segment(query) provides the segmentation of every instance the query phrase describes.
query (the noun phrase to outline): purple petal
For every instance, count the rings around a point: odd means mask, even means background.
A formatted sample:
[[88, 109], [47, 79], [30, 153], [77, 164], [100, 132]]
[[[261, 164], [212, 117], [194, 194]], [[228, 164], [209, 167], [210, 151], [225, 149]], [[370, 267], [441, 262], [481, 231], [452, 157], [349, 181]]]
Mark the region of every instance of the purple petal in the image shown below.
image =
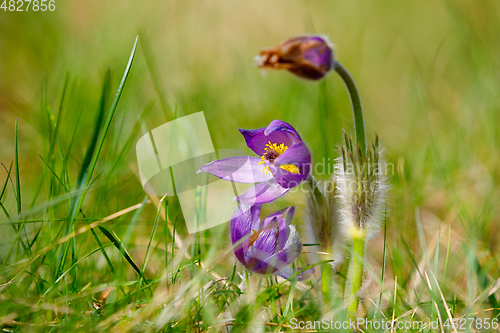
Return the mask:
[[286, 170], [276, 166], [272, 165], [269, 166], [269, 167], [275, 178], [277, 183], [281, 186], [285, 188], [292, 188], [299, 185], [303, 180], [302, 174], [298, 173], [292, 173]]
[[251, 268], [252, 271], [262, 274], [269, 274], [274, 273], [279, 270], [291, 263], [291, 261], [287, 261], [287, 258], [282, 253], [278, 254], [274, 254], [269, 256], [263, 260], [261, 260], [258, 264]]
[[268, 181], [258, 184], [253, 187], [249, 189], [244, 193], [236, 198], [236, 199], [240, 201], [246, 205], [251, 205], [268, 203], [276, 199], [284, 194], [290, 190], [288, 188], [284, 188], [277, 183], [274, 178]]
[[288, 132], [280, 131], [273, 132], [268, 135], [264, 135], [265, 127], [260, 129], [250, 130], [238, 129], [245, 139], [247, 146], [254, 151], [257, 155], [262, 156], [266, 152], [265, 150], [266, 146], [269, 142], [279, 144], [283, 143], [289, 147], [294, 144], [294, 137], [290, 134]]
[[333, 58], [333, 53], [331, 48], [325, 40], [318, 36], [314, 36], [309, 39], [312, 40], [319, 42], [319, 43], [316, 47], [312, 47], [308, 49], [304, 52], [304, 57], [313, 65], [323, 69], [326, 72], [330, 70]]
[[254, 272], [261, 274], [271, 274], [277, 271], [277, 270], [275, 267], [271, 266], [266, 262], [264, 261], [260, 261], [259, 264], [251, 268], [250, 269]]
[[[268, 228], [276, 217], [282, 219], [284, 214], [290, 209], [292, 209], [295, 207], [288, 207], [281, 210], [275, 212], [269, 215], [261, 221], [261, 228]], [[275, 225], [281, 225], [282, 221], [275, 221], [278, 223]]]
[[281, 144], [282, 143], [289, 147], [297, 143], [302, 141], [300, 136], [292, 126], [285, 122], [278, 120], [273, 120], [267, 127], [253, 130], [248, 130], [240, 129], [240, 132], [244, 137], [248, 147], [252, 149], [257, 155], [262, 156], [265, 152], [266, 144], [271, 143]]
[[236, 210], [231, 220], [230, 225], [230, 229], [231, 241], [233, 245], [241, 241], [241, 243], [235, 246], [234, 252], [238, 260], [244, 264], [245, 264], [245, 253], [247, 252], [249, 245], [249, 240], [251, 233], [252, 229], [252, 225], [258, 224], [260, 221], [259, 215], [261, 210], [261, 205], [256, 205], [249, 207], [243, 206], [245, 205], [240, 205]]
[[293, 145], [282, 154], [275, 159], [274, 164], [278, 166], [283, 165], [290, 164], [299, 165], [307, 163], [311, 163], [311, 155], [309, 150], [304, 142], [300, 142]]
[[299, 142], [288, 149], [282, 154], [274, 160], [274, 165], [277, 166], [292, 164], [298, 166], [300, 173], [304, 181], [308, 177], [311, 169], [311, 163], [312, 161], [310, 152], [305, 143]]
[[284, 223], [280, 223], [279, 228], [279, 238], [278, 251], [280, 251], [285, 247], [288, 237], [289, 239], [290, 234], [290, 230], [289, 226], [293, 218], [295, 207], [293, 206], [286, 209], [283, 220]]
[[275, 47], [263, 49], [259, 53], [257, 66], [264, 69], [286, 69], [300, 77], [312, 80], [318, 80], [328, 73], [331, 69], [334, 58], [332, 48], [326, 40], [317, 36], [301, 36], [288, 39]]
[[245, 255], [245, 259], [248, 268], [252, 268], [260, 264], [272, 255], [275, 251], [277, 247], [278, 239], [278, 228], [271, 228], [260, 231], [260, 232], [255, 241], [250, 247]]
[[[300, 136], [293, 127], [289, 124], [280, 120], [273, 120], [266, 128], [264, 132], [265, 136], [278, 131], [286, 132], [292, 135], [292, 141], [293, 143], [297, 143], [302, 141]], [[286, 145], [289, 147], [292, 145]]]
[[270, 215], [263, 220], [261, 224], [263, 229], [264, 228], [268, 227], [273, 220], [276, 219], [278, 223], [279, 230], [278, 241], [278, 251], [283, 249], [289, 236], [289, 226], [293, 218], [294, 211], [295, 207], [293, 206], [281, 210], [274, 213]]
[[294, 225], [288, 225], [289, 231], [289, 236], [286, 241], [285, 246], [281, 250], [276, 252], [275, 255], [283, 261], [290, 263], [296, 259], [297, 259], [302, 249], [302, 245], [300, 241], [299, 237]]
[[273, 228], [278, 228], [281, 222], [279, 220], [281, 217], [282, 216], [278, 213], [280, 212], [275, 212], [264, 219], [260, 224], [260, 229], [263, 230]]
[[294, 226], [289, 224], [290, 233], [288, 238], [283, 249], [277, 252], [265, 259], [259, 264], [251, 269], [254, 271], [263, 274], [269, 273], [273, 273], [281, 269], [296, 259], [299, 255], [301, 251], [302, 247], [298, 235]]
[[204, 165], [200, 168], [199, 172], [208, 172], [215, 176], [225, 180], [241, 183], [256, 183], [269, 180], [273, 177], [267, 174], [263, 171], [264, 167], [263, 165], [258, 163], [262, 160], [256, 157], [244, 156], [236, 156], [214, 161]]

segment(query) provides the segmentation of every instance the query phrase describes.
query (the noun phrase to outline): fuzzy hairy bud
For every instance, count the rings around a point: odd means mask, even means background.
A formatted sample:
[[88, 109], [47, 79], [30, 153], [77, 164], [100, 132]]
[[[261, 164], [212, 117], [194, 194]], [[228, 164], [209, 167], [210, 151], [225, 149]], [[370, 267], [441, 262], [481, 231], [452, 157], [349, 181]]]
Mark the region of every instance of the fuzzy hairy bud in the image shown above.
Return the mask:
[[365, 156], [364, 157], [359, 146], [354, 146], [351, 138], [344, 131], [344, 142], [340, 149], [340, 155], [335, 174], [337, 189], [337, 197], [339, 201], [341, 220], [341, 228], [344, 233], [352, 238], [359, 237], [368, 239], [374, 237], [380, 228], [381, 224], [381, 218], [385, 203], [388, 187], [385, 161], [379, 149], [378, 136], [372, 145], [367, 147]]
[[336, 191], [335, 186], [335, 180], [317, 183], [310, 181], [308, 183], [310, 190], [307, 199], [307, 208], [305, 216], [307, 226], [311, 226], [310, 234], [314, 236], [314, 242], [320, 244], [317, 249], [313, 249], [327, 254], [323, 258], [333, 260], [332, 265], [337, 267], [342, 261], [342, 246], [344, 239], [343, 235], [338, 232], [339, 226], [338, 200], [335, 196]]

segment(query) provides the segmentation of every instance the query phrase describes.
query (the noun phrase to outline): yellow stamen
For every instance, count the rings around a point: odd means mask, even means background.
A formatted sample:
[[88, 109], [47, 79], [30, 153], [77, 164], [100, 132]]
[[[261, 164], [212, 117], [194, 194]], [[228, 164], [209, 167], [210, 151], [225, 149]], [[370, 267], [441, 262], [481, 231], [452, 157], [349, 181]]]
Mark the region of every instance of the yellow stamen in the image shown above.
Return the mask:
[[[267, 159], [268, 161], [268, 155], [271, 154], [275, 155], [274, 160], [290, 148], [283, 143], [279, 145], [275, 143], [267, 142], [265, 149], [265, 153], [261, 156], [261, 160], [258, 164], [264, 164]], [[290, 164], [279, 166], [283, 169], [291, 173], [297, 174], [300, 172], [298, 166]], [[268, 165], [264, 165], [263, 172], [269, 175], [273, 175]]]
[[294, 165], [288, 164], [290, 165], [283, 165], [279, 167], [290, 172], [291, 173], [298, 174], [300, 172], [298, 167]]
[[250, 248], [257, 239], [259, 237], [260, 231], [257, 231], [252, 229], [252, 234], [249, 239], [249, 243], [248, 247]]

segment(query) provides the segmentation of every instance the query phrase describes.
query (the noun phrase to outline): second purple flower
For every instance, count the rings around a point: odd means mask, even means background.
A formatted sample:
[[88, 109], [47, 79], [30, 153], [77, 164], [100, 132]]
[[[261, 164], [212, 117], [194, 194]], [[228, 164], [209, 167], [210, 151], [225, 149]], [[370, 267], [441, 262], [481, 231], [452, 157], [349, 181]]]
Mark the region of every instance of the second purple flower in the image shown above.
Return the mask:
[[[242, 206], [238, 207], [230, 223], [230, 234], [231, 240], [235, 247], [234, 251], [237, 258], [245, 267], [253, 272], [261, 274], [276, 274], [281, 276], [286, 279], [291, 277], [296, 272], [288, 265], [298, 258], [302, 248], [295, 226], [291, 224], [295, 207], [289, 207], [271, 214], [261, 221], [259, 216], [261, 211], [261, 205], [255, 205], [250, 207]], [[315, 271], [311, 268], [297, 275], [300, 280], [307, 278]]]

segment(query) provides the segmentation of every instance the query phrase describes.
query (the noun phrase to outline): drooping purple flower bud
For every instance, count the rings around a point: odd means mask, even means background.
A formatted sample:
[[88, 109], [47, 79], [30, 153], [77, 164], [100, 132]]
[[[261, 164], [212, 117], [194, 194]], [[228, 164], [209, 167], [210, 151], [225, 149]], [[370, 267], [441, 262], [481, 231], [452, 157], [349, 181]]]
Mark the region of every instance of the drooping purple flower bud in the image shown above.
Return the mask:
[[289, 39], [279, 44], [275, 47], [262, 49], [256, 58], [258, 67], [264, 69], [285, 69], [302, 78], [314, 80], [318, 80], [328, 73], [332, 67], [332, 63], [334, 60], [334, 54], [332, 46], [324, 37], [314, 36], [302, 36]]
[[208, 172], [219, 178], [240, 183], [259, 183], [238, 197], [238, 200], [249, 206], [255, 204], [262, 204], [270, 202], [285, 194], [292, 188], [297, 186], [309, 176], [311, 169], [311, 153], [295, 129], [289, 124], [279, 120], [274, 120], [265, 128], [250, 130], [239, 129], [245, 139], [248, 147], [254, 151], [259, 157], [232, 157], [214, 161], [200, 167], [200, 172]]
[[[263, 274], [277, 274], [287, 279], [295, 273], [288, 265], [298, 257], [301, 251], [302, 247], [298, 234], [295, 228], [291, 223], [294, 211], [294, 207], [289, 207], [274, 213], [270, 215], [261, 221], [259, 216], [261, 209], [261, 205], [256, 205], [249, 207], [240, 205], [236, 211], [230, 223], [230, 234], [232, 243], [235, 245], [234, 251], [237, 259], [248, 269], [256, 273]], [[308, 277], [313, 273], [314, 269], [310, 269], [298, 275], [299, 279], [304, 279]]]

